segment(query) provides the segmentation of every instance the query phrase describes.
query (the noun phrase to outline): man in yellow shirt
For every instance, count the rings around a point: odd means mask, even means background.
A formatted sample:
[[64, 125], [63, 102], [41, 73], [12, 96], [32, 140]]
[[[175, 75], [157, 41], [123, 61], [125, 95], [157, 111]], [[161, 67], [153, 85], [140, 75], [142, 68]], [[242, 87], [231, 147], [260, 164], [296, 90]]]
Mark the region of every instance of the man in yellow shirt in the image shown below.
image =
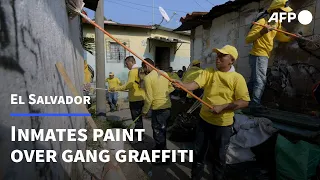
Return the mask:
[[[181, 80], [180, 79], [180, 78], [177, 73], [173, 72], [173, 68], [171, 67], [169, 67], [167, 74], [171, 79]], [[180, 91], [178, 90], [174, 90], [171, 94], [172, 97], [177, 96], [179, 96]]]
[[[166, 135], [167, 121], [170, 117], [171, 101], [169, 95], [174, 89], [170, 82], [164, 77], [159, 74], [149, 66], [143, 62], [142, 66], [147, 74], [144, 78], [146, 98], [145, 97], [145, 102], [142, 113], [146, 115], [151, 107], [152, 111], [152, 121], [153, 137], [155, 141], [156, 145], [155, 144], [155, 149], [162, 150], [166, 149]], [[154, 65], [154, 63], [151, 59], [147, 58], [146, 61], [152, 65]]]
[[108, 102], [110, 107], [110, 111], [112, 112], [117, 110], [118, 106], [117, 102], [118, 100], [118, 92], [114, 92], [110, 91], [112, 89], [117, 87], [121, 85], [121, 84], [120, 80], [116, 77], [114, 77], [114, 73], [112, 72], [109, 73], [109, 78], [106, 79], [106, 81], [108, 84], [108, 91], [109, 89], [108, 96]]
[[268, 20], [273, 13], [280, 12], [291, 12], [292, 10], [288, 5], [288, 0], [273, 0], [273, 1], [267, 11], [267, 15], [257, 20], [257, 23], [269, 26], [267, 28], [257, 25], [253, 25], [246, 38], [246, 43], [253, 43], [253, 47], [250, 53], [249, 58], [249, 62], [251, 69], [251, 75], [248, 87], [252, 100], [250, 103], [251, 110], [257, 112], [267, 112], [267, 109], [261, 105], [261, 97], [262, 97], [266, 82], [266, 76], [268, 65], [268, 60], [273, 49], [274, 39], [275, 39], [281, 42], [287, 42], [291, 41], [291, 38], [280, 32], [273, 30], [273, 28], [279, 29], [283, 29], [280, 21], [276, 22], [272, 22], [268, 23]]
[[[192, 82], [200, 75], [203, 70], [203, 69], [199, 68], [201, 67], [201, 64], [199, 60], [193, 60], [191, 64], [191, 66], [184, 74], [182, 80], [183, 83], [188, 83]], [[203, 89], [198, 89], [193, 92], [193, 93], [199, 97], [202, 95], [203, 91]], [[185, 94], [189, 99], [193, 97], [188, 94], [183, 93], [185, 98]]]
[[[116, 87], [110, 90], [113, 91], [120, 91], [129, 90], [129, 95], [128, 93], [129, 99], [129, 107], [131, 112], [132, 120], [134, 120], [139, 117], [135, 124], [135, 129], [143, 129], [143, 125], [142, 116], [140, 116], [142, 113], [142, 108], [144, 104], [144, 98], [145, 94], [143, 89], [139, 87], [140, 81], [139, 74], [138, 69], [139, 69], [133, 56], [127, 56], [125, 60], [126, 67], [129, 69], [128, 78], [128, 79], [127, 83], [121, 86]], [[136, 143], [137, 141], [137, 134], [135, 134], [134, 141], [131, 143]]]
[[174, 68], [170, 67], [169, 66], [168, 75], [170, 78], [179, 80], [180, 78], [174, 71], [173, 73], [173, 69]]
[[194, 161], [192, 167], [192, 179], [201, 179], [202, 173], [203, 173], [204, 161], [208, 147], [210, 141], [214, 149], [213, 158], [214, 156], [212, 171], [213, 175], [213, 179], [220, 180], [224, 179], [224, 174], [226, 163], [226, 153], [232, 132], [233, 119], [235, 110], [247, 107], [249, 103], [250, 99], [246, 83], [244, 77], [240, 74], [234, 71], [233, 64], [238, 57], [238, 53], [235, 47], [227, 45], [220, 49], [216, 48], [212, 50], [217, 53], [216, 64], [217, 70], [210, 68], [203, 70], [202, 72], [193, 82], [187, 83], [178, 82], [190, 91], [200, 88], [204, 88], [204, 95], [202, 100], [213, 106], [213, 109], [208, 108], [206, 105], [202, 105], [200, 113], [199, 131], [196, 138], [195, 145], [195, 152]]

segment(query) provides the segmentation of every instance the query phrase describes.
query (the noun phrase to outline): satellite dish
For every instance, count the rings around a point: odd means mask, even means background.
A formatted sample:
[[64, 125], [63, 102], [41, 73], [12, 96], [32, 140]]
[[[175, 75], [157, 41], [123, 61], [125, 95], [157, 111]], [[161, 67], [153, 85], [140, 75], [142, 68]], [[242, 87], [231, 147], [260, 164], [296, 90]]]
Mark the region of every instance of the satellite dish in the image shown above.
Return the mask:
[[165, 10], [161, 7], [159, 7], [159, 10], [163, 18], [162, 19], [161, 23], [160, 24], [162, 23], [164, 19], [168, 22], [170, 21], [170, 19], [168, 15]]

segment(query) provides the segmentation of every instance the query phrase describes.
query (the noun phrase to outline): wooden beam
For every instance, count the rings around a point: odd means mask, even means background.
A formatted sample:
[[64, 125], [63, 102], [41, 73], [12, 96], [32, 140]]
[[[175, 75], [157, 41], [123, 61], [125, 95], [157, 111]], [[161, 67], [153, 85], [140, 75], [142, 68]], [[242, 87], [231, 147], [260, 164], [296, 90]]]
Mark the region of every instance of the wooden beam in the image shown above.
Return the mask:
[[[111, 180], [115, 179], [120, 180], [126, 180], [126, 179], [115, 158], [111, 153], [110, 158], [110, 162], [105, 164], [103, 169], [102, 180]], [[56, 67], [59, 73], [62, 77], [67, 85], [73, 96], [79, 96], [79, 94], [68, 75], [62, 63], [58, 62], [57, 64], [56, 62]], [[92, 129], [98, 129], [98, 128], [91, 116], [86, 116], [85, 118]], [[100, 143], [103, 148], [108, 150], [106, 144], [100, 136], [98, 139]], [[83, 104], [79, 104], [79, 105], [81, 109], [84, 113], [89, 113], [85, 105]], [[109, 152], [111, 152], [110, 149]]]

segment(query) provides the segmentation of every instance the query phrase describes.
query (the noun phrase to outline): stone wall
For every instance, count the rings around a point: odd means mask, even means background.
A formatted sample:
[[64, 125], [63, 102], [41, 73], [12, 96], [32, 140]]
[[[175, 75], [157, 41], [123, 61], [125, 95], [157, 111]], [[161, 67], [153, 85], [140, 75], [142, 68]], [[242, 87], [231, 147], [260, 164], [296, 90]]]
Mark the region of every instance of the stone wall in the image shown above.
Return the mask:
[[[263, 98], [265, 102], [272, 106], [293, 111], [305, 111], [316, 108], [317, 106], [311, 96], [311, 90], [313, 85], [320, 80], [320, 60], [299, 48], [298, 43], [294, 41], [290, 43], [275, 43], [275, 48], [269, 60], [268, 84]], [[221, 47], [227, 44], [235, 45], [239, 52], [239, 58], [236, 64], [236, 70], [244, 76], [248, 82], [250, 75], [250, 71], [248, 55], [251, 49], [251, 45], [245, 43], [245, 37], [246, 37], [252, 22], [255, 18], [260, 8], [267, 8], [270, 4], [272, 0], [262, 0], [264, 1], [250, 3], [244, 6], [237, 12], [231, 12], [212, 20], [212, 24], [200, 26], [193, 30], [193, 47], [190, 48], [195, 52], [191, 53], [194, 59], [200, 59], [205, 62], [203, 67], [214, 66], [215, 55], [211, 51], [213, 47]], [[297, 14], [302, 10], [308, 9], [313, 15], [313, 20], [310, 25], [305, 26], [301, 25], [297, 21], [289, 23], [284, 23], [284, 27], [290, 32], [296, 33], [300, 31], [308, 38], [313, 38], [320, 35], [320, 0], [308, 0], [304, 1], [296, 0], [290, 0], [291, 6]]]
[[[81, 179], [83, 168], [82, 163], [65, 163], [61, 161], [61, 152], [66, 149], [70, 149], [74, 151], [78, 149], [84, 150], [86, 147], [85, 143], [62, 141], [64, 142], [11, 142], [11, 126], [16, 126], [16, 128], [28, 129], [32, 128], [39, 129], [75, 128], [76, 129], [85, 128], [85, 119], [82, 117], [10, 117], [10, 113], [80, 113], [76, 105], [28, 105], [27, 103], [23, 105], [10, 105], [10, 94], [20, 94], [26, 103], [28, 94], [45, 95], [71, 95], [69, 90], [59, 75], [54, 64], [60, 61], [63, 63], [71, 79], [81, 94], [81, 88], [83, 81], [83, 52], [81, 44], [81, 30], [79, 16], [72, 20], [67, 17], [65, 0], [0, 0], [0, 75], [1, 76], [0, 95], [1, 102], [0, 107], [0, 179]], [[52, 149], [56, 150], [58, 154], [57, 163], [35, 163], [35, 161], [28, 163], [24, 162], [18, 163], [11, 162], [10, 154], [13, 149], [29, 150], [34, 149]]]

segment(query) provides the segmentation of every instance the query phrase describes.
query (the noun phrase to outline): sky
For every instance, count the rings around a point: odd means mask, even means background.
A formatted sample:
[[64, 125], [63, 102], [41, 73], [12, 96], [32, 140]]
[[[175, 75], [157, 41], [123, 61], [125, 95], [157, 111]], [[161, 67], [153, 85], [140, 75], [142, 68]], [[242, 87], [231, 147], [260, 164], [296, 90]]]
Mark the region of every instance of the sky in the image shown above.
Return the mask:
[[[171, 19], [169, 22], [163, 21], [161, 25], [169, 28], [174, 29], [180, 26], [181, 24], [179, 20], [183, 17], [188, 13], [195, 12], [209, 12], [213, 6], [223, 4], [229, 0], [226, 0], [104, 0], [104, 14], [106, 18], [119, 23], [126, 24], [136, 24], [147, 25], [158, 24], [162, 21], [162, 17], [159, 11], [159, 5], [163, 8]], [[95, 12], [85, 8], [87, 13], [90, 18], [94, 18]], [[154, 22], [153, 19], [153, 9], [154, 11]], [[153, 1], [154, 1], [154, 9], [153, 6]]]

